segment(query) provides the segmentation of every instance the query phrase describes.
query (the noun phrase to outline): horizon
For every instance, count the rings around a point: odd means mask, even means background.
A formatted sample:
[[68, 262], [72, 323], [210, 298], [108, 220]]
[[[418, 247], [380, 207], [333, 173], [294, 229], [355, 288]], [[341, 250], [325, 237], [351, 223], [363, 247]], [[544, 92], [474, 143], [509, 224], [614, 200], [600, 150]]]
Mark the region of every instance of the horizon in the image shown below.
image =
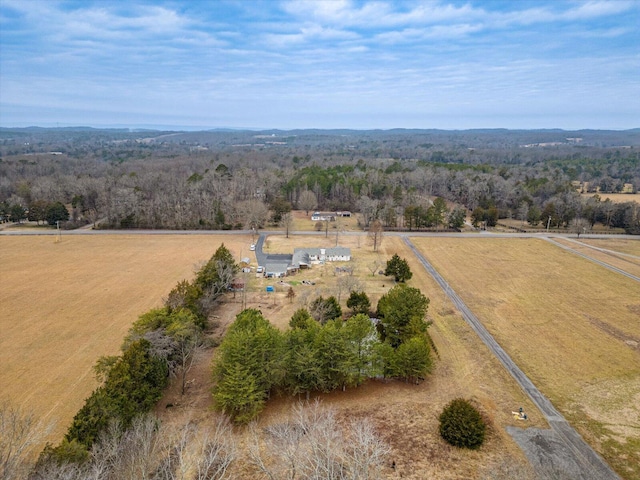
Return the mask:
[[170, 129], [174, 131], [336, 129], [365, 130], [417, 129], [460, 130], [495, 129], [522, 130], [627, 130], [638, 128], [640, 116], [640, 56], [636, 50], [640, 42], [640, 2], [625, 0], [526, 1], [438, 0], [427, 2], [379, 0], [291, 1], [221, 1], [196, 3], [167, 0], [134, 0], [125, 4], [101, 1], [3, 0], [0, 4], [0, 126], [7, 128], [88, 126], [96, 128]]
[[568, 129], [551, 127], [547, 128], [518, 128], [496, 127], [459, 128], [409, 128], [401, 127], [379, 128], [336, 128], [332, 127], [322, 128], [311, 127], [307, 128], [290, 128], [284, 129], [278, 128], [246, 127], [218, 126], [209, 127], [199, 126], [153, 125], [78, 125], [72, 124], [51, 126], [35, 125], [31, 124], [23, 126], [6, 126], [0, 125], [0, 129], [9, 130], [25, 130], [32, 129], [55, 130], [79, 130], [83, 129], [102, 130], [127, 130], [131, 133], [148, 131], [153, 132], [169, 132], [186, 133], [209, 132], [284, 132], [318, 130], [324, 132], [330, 131], [381, 132], [404, 131], [402, 130], [453, 132], [489, 131], [526, 132], [579, 132], [583, 131], [598, 132], [626, 132], [640, 130], [640, 127], [634, 127], [617, 129], [613, 128], [590, 128]]

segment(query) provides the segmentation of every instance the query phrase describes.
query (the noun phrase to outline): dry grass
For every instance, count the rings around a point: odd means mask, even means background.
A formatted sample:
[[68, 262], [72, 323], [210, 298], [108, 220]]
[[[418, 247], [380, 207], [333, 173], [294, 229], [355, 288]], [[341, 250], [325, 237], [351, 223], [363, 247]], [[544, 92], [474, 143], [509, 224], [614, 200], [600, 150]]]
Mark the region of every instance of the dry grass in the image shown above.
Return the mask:
[[[2, 392], [16, 401], [58, 421], [57, 439], [95, 384], [90, 370], [98, 356], [117, 353], [122, 338], [138, 315], [161, 303], [162, 297], [180, 280], [191, 276], [196, 262], [208, 259], [222, 241], [230, 248], [236, 257], [249, 256], [250, 237], [195, 235], [144, 236], [101, 235], [63, 238], [63, 242], [55, 245], [52, 237], [0, 237], [0, 274], [3, 284], [0, 352]], [[487, 240], [488, 250], [477, 239], [415, 239], [430, 259], [439, 259], [446, 275], [461, 293], [474, 291], [464, 299], [479, 299], [478, 313], [486, 317], [486, 302], [499, 313], [500, 322], [522, 324], [513, 331], [536, 329], [534, 335], [544, 334], [550, 345], [530, 346], [527, 340], [516, 344], [516, 360], [524, 367], [549, 380], [567, 409], [578, 406], [599, 421], [611, 421], [621, 399], [637, 393], [637, 352], [631, 354], [605, 328], [629, 336], [639, 335], [640, 326], [630, 323], [629, 284], [556, 248], [534, 240]], [[385, 237], [379, 253], [374, 253], [365, 236], [339, 235], [339, 244], [351, 247], [355, 272], [373, 303], [393, 285], [387, 277], [371, 274], [368, 267], [376, 260], [382, 263], [396, 253], [409, 260], [415, 277], [408, 283], [419, 288], [431, 299], [428, 318], [434, 322], [430, 330], [440, 356], [433, 374], [420, 385], [373, 381], [357, 389], [320, 396], [327, 404], [337, 407], [342, 418], [372, 416], [383, 436], [392, 444], [397, 471], [386, 470], [387, 477], [411, 478], [473, 478], [488, 465], [502, 461], [524, 462], [523, 454], [502, 428], [507, 425], [524, 426], [512, 418], [511, 411], [523, 406], [531, 418], [527, 426], [545, 427], [544, 420], [508, 374], [473, 333], [425, 271], [418, 267], [400, 237]], [[275, 324], [285, 329], [293, 311], [318, 294], [336, 294], [334, 268], [326, 264], [287, 278], [297, 295], [291, 304], [285, 297], [288, 286], [250, 275], [246, 307], [257, 307]], [[445, 444], [437, 434], [437, 417], [444, 405], [457, 396], [473, 399], [493, 425], [487, 442], [478, 453], [454, 449]], [[210, 351], [189, 375], [189, 389], [183, 398], [175, 388], [168, 391], [157, 410], [165, 419], [174, 421], [211, 415]], [[269, 251], [288, 253], [296, 246], [335, 246], [335, 235], [270, 236], [267, 242]], [[548, 295], [575, 288], [592, 319], [567, 317], [565, 310], [549, 312]], [[272, 400], [260, 420], [264, 425], [282, 420], [297, 399], [285, 396]], [[539, 306], [547, 318], [512, 317], [505, 302], [519, 307], [520, 296]], [[243, 306], [241, 295], [225, 299], [215, 320], [223, 326], [230, 323]], [[592, 374], [581, 373], [581, 364], [562, 373], [544, 363], [529, 366], [531, 357], [538, 362], [551, 352], [565, 362], [585, 363]], [[524, 294], [529, 276], [546, 269], [543, 279], [555, 279], [546, 287]], [[549, 329], [535, 324], [548, 322], [568, 344], [571, 355], [554, 351], [560, 344]], [[523, 275], [504, 274], [513, 254]], [[605, 392], [605, 387], [626, 387], [624, 394], [613, 390], [607, 402], [596, 396]], [[560, 327], [569, 322], [580, 325], [578, 339], [568, 336], [572, 329]], [[617, 356], [596, 370], [596, 359], [610, 358], [612, 341]], [[594, 282], [591, 278], [599, 278], [603, 290], [580, 292]], [[239, 467], [237, 478], [252, 478], [247, 467]], [[600, 310], [593, 298], [611, 296]], [[304, 278], [317, 282], [314, 287], [296, 283]], [[265, 285], [276, 285], [276, 294], [266, 294]], [[574, 304], [558, 296], [556, 304]], [[558, 282], [570, 282], [560, 289]], [[611, 301], [620, 307], [612, 311]]]
[[601, 239], [581, 238], [580, 242], [597, 247], [611, 250], [627, 254], [628, 255], [634, 255], [640, 257], [640, 240], [634, 240], [613, 238]]
[[160, 306], [163, 298], [179, 280], [192, 277], [195, 263], [208, 260], [222, 241], [238, 256], [240, 247], [250, 241], [242, 236], [215, 236], [203, 235], [175, 236], [111, 235], [63, 236], [61, 243], [54, 243], [54, 237], [0, 237], [0, 276], [2, 283], [0, 330], [0, 389], [2, 395], [42, 417], [56, 422], [57, 426], [50, 440], [57, 441], [96, 384], [91, 368], [99, 356], [117, 354], [122, 340], [131, 324], [141, 314], [154, 307]]
[[[611, 202], [616, 203], [636, 202], [640, 203], [640, 194], [620, 193], [604, 193], [598, 192], [597, 195], [600, 197], [601, 201], [605, 201], [607, 199], [611, 200]], [[596, 193], [585, 193], [580, 196], [586, 198], [592, 198]]]
[[441, 239], [422, 238], [413, 240], [483, 322], [498, 341], [532, 380], [621, 474], [626, 466], [640, 460], [634, 446], [640, 438], [640, 289], [635, 282], [537, 239]]
[[[640, 255], [634, 258], [627, 255], [621, 255], [612, 249], [608, 248], [606, 243], [597, 246], [610, 251], [603, 251], [597, 250], [586, 245], [582, 245], [573, 241], [562, 238], [556, 238], [554, 240], [565, 245], [578, 252], [596, 260], [603, 262], [618, 268], [638, 277], [640, 277]], [[640, 248], [640, 242], [635, 242]]]
[[[314, 212], [310, 210], [308, 216], [304, 210], [292, 210], [293, 218], [292, 231], [316, 231], [316, 221], [311, 221], [311, 214]], [[361, 228], [357, 224], [356, 214], [354, 214], [350, 217], [337, 217], [335, 222], [329, 222], [328, 228], [329, 232], [334, 232], [338, 229], [341, 231], [361, 231]], [[326, 226], [323, 221], [323, 227], [322, 232], [324, 232]]]
[[[397, 463], [396, 473], [387, 468], [389, 478], [402, 474], [403, 478], [457, 478], [476, 477], [483, 468], [506, 459], [513, 463], [524, 462], [523, 454], [503, 429], [507, 425], [524, 425], [512, 417], [511, 412], [522, 405], [531, 417], [529, 426], [546, 427], [544, 421], [524, 394], [456, 312], [437, 286], [424, 271], [414, 268], [414, 277], [409, 284], [419, 287], [430, 299], [429, 317], [434, 323], [430, 330], [440, 355], [434, 374], [419, 386], [393, 381], [388, 382], [372, 381], [357, 389], [318, 396], [327, 404], [337, 408], [344, 419], [365, 416], [373, 418], [382, 434], [393, 447], [391, 459]], [[318, 266], [286, 280], [291, 283], [305, 279], [315, 280], [316, 286], [292, 285], [297, 296], [292, 304], [284, 297], [287, 287], [279, 287], [276, 280], [252, 279], [247, 306], [261, 309], [272, 323], [284, 329], [294, 311], [316, 295], [336, 294], [333, 265]], [[438, 424], [437, 417], [446, 403], [458, 396], [473, 399], [493, 425], [487, 444], [478, 452], [463, 451], [449, 446], [441, 440], [437, 432]], [[367, 267], [376, 260], [385, 261], [395, 252], [411, 261], [411, 254], [399, 238], [385, 237], [380, 253], [374, 253], [364, 237], [340, 236], [340, 245], [352, 247], [353, 265], [364, 289], [374, 302], [393, 285], [388, 278], [370, 272]], [[320, 236], [293, 236], [287, 240], [282, 234], [267, 238], [268, 250], [273, 253], [287, 253], [300, 246], [322, 247], [335, 245], [335, 238]], [[297, 399], [286, 396], [272, 399], [260, 419], [264, 425], [284, 420]], [[184, 403], [205, 405], [210, 401], [209, 388], [200, 388]], [[240, 309], [239, 298], [229, 301], [221, 311], [237, 313]], [[262, 293], [267, 284], [276, 285], [276, 295]], [[165, 414], [176, 417], [186, 414], [178, 409]], [[196, 383], [207, 382], [207, 372], [200, 374]], [[238, 478], [252, 478], [250, 474], [237, 473]], [[229, 319], [229, 313], [220, 313], [223, 319]], [[345, 297], [343, 293], [342, 306], [346, 312]], [[206, 399], [197, 399], [199, 395], [206, 395]]]

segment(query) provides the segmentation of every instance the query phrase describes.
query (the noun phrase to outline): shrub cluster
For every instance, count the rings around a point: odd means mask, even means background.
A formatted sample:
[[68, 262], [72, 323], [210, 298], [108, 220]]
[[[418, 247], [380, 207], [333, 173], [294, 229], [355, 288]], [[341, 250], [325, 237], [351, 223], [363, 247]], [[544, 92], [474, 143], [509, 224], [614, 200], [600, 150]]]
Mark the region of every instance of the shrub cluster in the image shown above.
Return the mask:
[[[309, 394], [314, 391], [328, 392], [337, 389], [357, 386], [367, 379], [381, 376], [402, 378], [406, 381], [422, 379], [433, 367], [424, 318], [428, 301], [419, 291], [403, 285], [395, 288], [396, 292], [384, 301], [386, 306], [382, 310], [387, 312], [387, 327], [382, 326], [382, 331], [391, 328], [402, 333], [393, 335], [380, 335], [368, 315], [358, 314], [344, 321], [340, 318], [315, 318], [305, 309], [299, 309], [292, 317], [287, 331], [281, 332], [270, 324], [257, 309], [249, 309], [240, 313], [228, 331], [218, 350], [213, 372], [215, 384], [213, 395], [215, 405], [239, 423], [247, 422], [259, 415], [272, 391], [282, 391], [294, 395]], [[414, 308], [392, 308], [396, 301], [417, 303]], [[405, 319], [389, 314], [392, 309], [409, 317]]]
[[443, 439], [452, 445], [463, 448], [478, 449], [484, 441], [486, 430], [486, 425], [479, 411], [468, 401], [462, 398], [458, 398], [451, 401], [443, 410], [439, 418], [440, 422], [439, 431]]

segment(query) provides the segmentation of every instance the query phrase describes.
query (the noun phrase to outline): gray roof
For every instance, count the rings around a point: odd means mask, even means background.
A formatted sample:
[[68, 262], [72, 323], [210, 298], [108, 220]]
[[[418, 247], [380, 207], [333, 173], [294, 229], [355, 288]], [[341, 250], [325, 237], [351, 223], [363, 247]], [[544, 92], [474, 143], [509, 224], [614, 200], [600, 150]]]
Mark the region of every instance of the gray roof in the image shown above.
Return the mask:
[[295, 249], [292, 260], [292, 265], [297, 268], [299, 268], [301, 264], [310, 265], [310, 259], [309, 254], [306, 250], [302, 249]]
[[289, 265], [288, 263], [267, 263], [265, 266], [265, 273], [268, 274], [286, 273]]

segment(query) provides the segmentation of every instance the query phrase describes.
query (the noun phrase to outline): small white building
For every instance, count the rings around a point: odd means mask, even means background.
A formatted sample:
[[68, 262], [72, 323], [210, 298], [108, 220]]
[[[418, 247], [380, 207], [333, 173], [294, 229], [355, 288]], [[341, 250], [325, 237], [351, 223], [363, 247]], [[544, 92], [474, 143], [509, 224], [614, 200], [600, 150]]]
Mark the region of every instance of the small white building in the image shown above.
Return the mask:
[[314, 212], [311, 217], [312, 222], [313, 221], [335, 221], [336, 215], [335, 213], [321, 212]]

